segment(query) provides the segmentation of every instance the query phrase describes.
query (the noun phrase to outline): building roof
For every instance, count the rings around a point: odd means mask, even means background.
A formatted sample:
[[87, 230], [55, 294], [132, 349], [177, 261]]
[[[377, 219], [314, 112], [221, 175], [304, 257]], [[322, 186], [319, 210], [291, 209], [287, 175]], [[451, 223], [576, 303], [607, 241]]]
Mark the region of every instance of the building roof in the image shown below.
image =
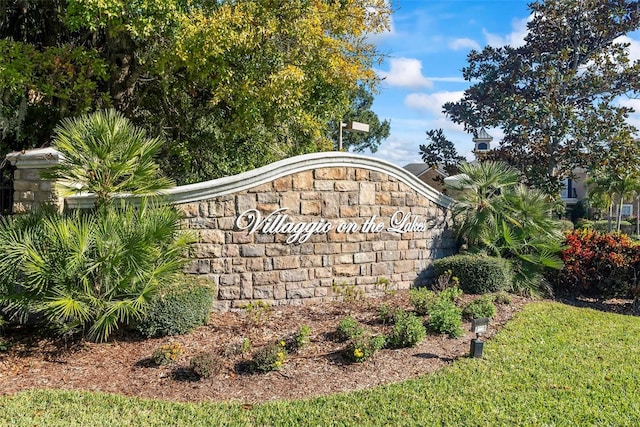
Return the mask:
[[[417, 177], [419, 177], [432, 169], [430, 166], [425, 163], [411, 163], [402, 167]], [[444, 177], [449, 175], [440, 167], [436, 167], [435, 170], [436, 172]]]

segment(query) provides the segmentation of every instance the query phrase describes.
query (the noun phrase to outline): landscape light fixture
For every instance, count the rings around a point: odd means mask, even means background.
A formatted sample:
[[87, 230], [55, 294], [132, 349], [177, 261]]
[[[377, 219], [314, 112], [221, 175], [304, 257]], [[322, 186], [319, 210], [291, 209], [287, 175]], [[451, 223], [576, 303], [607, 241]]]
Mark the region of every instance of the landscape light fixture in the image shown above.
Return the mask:
[[482, 334], [487, 332], [489, 323], [489, 318], [478, 318], [472, 320], [471, 327], [471, 331], [476, 334], [476, 338], [471, 340], [470, 351], [470, 357], [477, 358], [482, 358], [483, 352], [484, 343], [481, 339]]
[[343, 132], [354, 132], [369, 133], [369, 124], [362, 123], [353, 121], [346, 122], [340, 122], [339, 130], [338, 147], [338, 151], [342, 151], [343, 143]]

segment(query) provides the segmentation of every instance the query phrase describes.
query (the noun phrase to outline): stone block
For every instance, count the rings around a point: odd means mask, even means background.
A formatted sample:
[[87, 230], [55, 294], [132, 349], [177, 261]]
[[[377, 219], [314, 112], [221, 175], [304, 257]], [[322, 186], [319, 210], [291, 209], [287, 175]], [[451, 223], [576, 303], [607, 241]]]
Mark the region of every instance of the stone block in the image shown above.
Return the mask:
[[240, 252], [241, 256], [246, 257], [263, 257], [265, 254], [265, 247], [262, 245], [253, 245], [247, 244], [240, 246]]
[[262, 300], [275, 299], [273, 286], [258, 286], [253, 288], [253, 298], [255, 299]]
[[323, 217], [327, 219], [334, 218], [339, 218], [340, 209], [340, 203], [339, 198], [336, 194], [332, 193], [328, 193], [322, 195], [321, 213]]
[[344, 253], [354, 253], [360, 251], [360, 244], [358, 243], [342, 243], [341, 246], [341, 251]]
[[279, 276], [278, 272], [274, 271], [266, 271], [264, 272], [257, 272], [253, 274], [253, 284], [256, 286], [267, 285], [271, 285], [279, 283]]
[[334, 258], [333, 263], [336, 264], [352, 264], [354, 259], [354, 255], [352, 254], [340, 254], [338, 255], [334, 255]]
[[362, 205], [372, 205], [376, 204], [376, 197], [375, 184], [368, 182], [360, 182], [359, 204]]
[[333, 271], [331, 267], [320, 267], [322, 268], [317, 268], [313, 269], [313, 277], [317, 279], [330, 278], [332, 277]]
[[353, 258], [354, 263], [358, 264], [367, 263], [372, 263], [376, 261], [376, 254], [372, 252], [368, 252], [364, 253], [358, 253], [354, 254], [354, 260]]
[[304, 281], [309, 279], [309, 275], [307, 269], [296, 269], [294, 270], [284, 270], [280, 271], [280, 280], [285, 283], [290, 282], [299, 282]]
[[282, 300], [286, 299], [286, 285], [282, 284], [276, 284], [278, 285], [274, 285], [273, 290], [274, 299], [278, 300]]
[[204, 243], [217, 244], [225, 244], [225, 234], [222, 230], [203, 229], [198, 231], [200, 242]]
[[359, 216], [359, 207], [357, 206], [340, 206], [340, 217], [344, 219], [349, 218], [354, 218]]
[[377, 193], [375, 197], [375, 204], [380, 205], [389, 205], [391, 202], [391, 197], [389, 193], [387, 192], [380, 192], [382, 193]]
[[358, 276], [361, 268], [357, 265], [334, 265], [333, 270], [334, 276], [338, 276], [345, 277], [343, 276], [353, 277]]
[[275, 191], [280, 192], [286, 192], [291, 190], [292, 188], [292, 176], [286, 176], [277, 179], [273, 181], [273, 186]]
[[322, 192], [328, 192], [326, 191], [332, 192], [334, 189], [334, 181], [329, 181], [321, 180], [319, 181], [315, 181], [314, 184], [314, 190]]
[[273, 182], [267, 182], [269, 183], [262, 184], [258, 186], [252, 188], [247, 191], [250, 193], [272, 193], [274, 190]]
[[303, 255], [301, 256], [300, 257], [300, 265], [302, 268], [317, 267], [321, 266], [322, 264], [322, 256], [320, 255]]
[[239, 299], [241, 294], [239, 286], [221, 286], [218, 290], [218, 298], [222, 300], [235, 300]]
[[400, 260], [400, 252], [396, 251], [384, 251], [380, 253], [378, 253], [378, 261], [395, 261]]
[[371, 265], [371, 275], [378, 277], [380, 276], [384, 277], [388, 277], [388, 275], [392, 273], [392, 268], [390, 264], [388, 263], [379, 262]]
[[242, 232], [233, 232], [231, 242], [237, 244], [244, 244], [253, 243], [254, 239], [253, 240], [254, 236], [253, 234], [249, 234], [245, 231], [240, 231]]
[[325, 297], [329, 296], [329, 288], [323, 287], [315, 287], [314, 290], [314, 296], [317, 297]]
[[321, 202], [317, 200], [302, 200], [300, 206], [300, 210], [301, 214], [306, 215], [321, 215]]
[[402, 261], [395, 261], [393, 264], [394, 273], [405, 273], [413, 271], [415, 272], [415, 262], [412, 260], [404, 260]]
[[348, 191], [358, 191], [359, 189], [359, 182], [353, 181], [336, 181], [334, 184], [335, 191], [343, 192]]
[[364, 169], [356, 169], [355, 172], [355, 179], [358, 181], [368, 181], [369, 179], [369, 171]]
[[314, 170], [314, 175], [316, 180], [343, 180], [347, 179], [347, 172], [346, 168], [339, 168], [333, 167], [335, 168], [322, 168]]
[[240, 254], [240, 245], [233, 244], [229, 244], [227, 245], [223, 245], [222, 248], [222, 256], [225, 257], [238, 257]]
[[375, 182], [383, 182], [388, 180], [388, 175], [384, 173], [371, 171], [370, 174], [370, 181]]
[[253, 277], [251, 273], [242, 273], [240, 276], [240, 294], [241, 292], [240, 298], [244, 299], [248, 299], [252, 298], [253, 294]]
[[290, 215], [295, 214], [300, 212], [300, 194], [296, 192], [289, 192], [283, 194], [281, 198], [281, 207], [289, 209], [290, 210], [286, 212]]
[[13, 187], [14, 191], [19, 192], [27, 191], [31, 189], [31, 186], [32, 182], [28, 181], [19, 180], [15, 180], [13, 183]]
[[274, 269], [279, 270], [292, 269], [296, 269], [300, 267], [300, 257], [296, 256], [281, 256], [273, 258], [273, 263]]
[[220, 258], [222, 255], [222, 246], [214, 244], [196, 244], [192, 245], [193, 256], [197, 258]]
[[294, 299], [299, 299], [310, 298], [314, 296], [315, 292], [315, 288], [301, 288], [297, 289], [286, 290], [287, 296], [287, 298]]
[[309, 170], [311, 171], [306, 171], [295, 174], [292, 179], [293, 187], [294, 190], [312, 190], [314, 182], [313, 177], [313, 171]]

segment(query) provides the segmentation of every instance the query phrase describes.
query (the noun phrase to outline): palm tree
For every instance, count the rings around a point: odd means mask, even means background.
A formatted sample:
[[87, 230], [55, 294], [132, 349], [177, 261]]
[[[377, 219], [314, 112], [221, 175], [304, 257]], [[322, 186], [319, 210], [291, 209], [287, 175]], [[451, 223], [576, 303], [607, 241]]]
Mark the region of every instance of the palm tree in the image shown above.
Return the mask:
[[463, 175], [454, 188], [460, 192], [455, 196], [458, 200], [454, 207], [454, 224], [458, 237], [468, 244], [471, 251], [483, 250], [495, 256], [510, 258], [513, 263], [517, 290], [525, 292], [536, 292], [542, 283], [541, 270], [546, 267], [561, 268], [562, 263], [558, 255], [562, 238], [557, 222], [552, 219], [551, 214], [553, 205], [542, 192], [530, 189], [518, 183], [520, 176], [517, 171], [504, 163], [494, 162], [486, 162], [479, 164], [460, 166]]
[[53, 169], [50, 175], [57, 180], [59, 190], [62, 196], [66, 196], [86, 192], [95, 194], [97, 208], [109, 203], [114, 194], [123, 193], [150, 195], [172, 186], [172, 181], [160, 176], [159, 166], [154, 159], [162, 146], [162, 139], [148, 137], [143, 129], [135, 126], [120, 113], [112, 109], [74, 118], [65, 119], [55, 128], [52, 144], [63, 156], [62, 162]]
[[457, 222], [456, 230], [459, 238], [464, 238], [469, 245], [476, 245], [488, 239], [497, 230], [499, 219], [504, 214], [503, 199], [504, 192], [518, 184], [520, 177], [519, 172], [502, 162], [484, 162], [477, 164], [461, 164], [460, 169], [461, 174], [459, 180], [451, 189], [457, 191], [457, 202], [454, 208], [453, 214]]

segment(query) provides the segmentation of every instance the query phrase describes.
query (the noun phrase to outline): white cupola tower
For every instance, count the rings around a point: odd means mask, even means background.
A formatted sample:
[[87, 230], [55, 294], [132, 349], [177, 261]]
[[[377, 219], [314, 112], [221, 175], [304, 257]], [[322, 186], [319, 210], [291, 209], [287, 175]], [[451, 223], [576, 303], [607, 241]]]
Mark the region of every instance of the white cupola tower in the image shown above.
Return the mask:
[[490, 150], [490, 144], [493, 139], [493, 137], [489, 135], [483, 127], [476, 131], [472, 140], [475, 144], [474, 152], [476, 155], [476, 157], [480, 157], [485, 154]]

